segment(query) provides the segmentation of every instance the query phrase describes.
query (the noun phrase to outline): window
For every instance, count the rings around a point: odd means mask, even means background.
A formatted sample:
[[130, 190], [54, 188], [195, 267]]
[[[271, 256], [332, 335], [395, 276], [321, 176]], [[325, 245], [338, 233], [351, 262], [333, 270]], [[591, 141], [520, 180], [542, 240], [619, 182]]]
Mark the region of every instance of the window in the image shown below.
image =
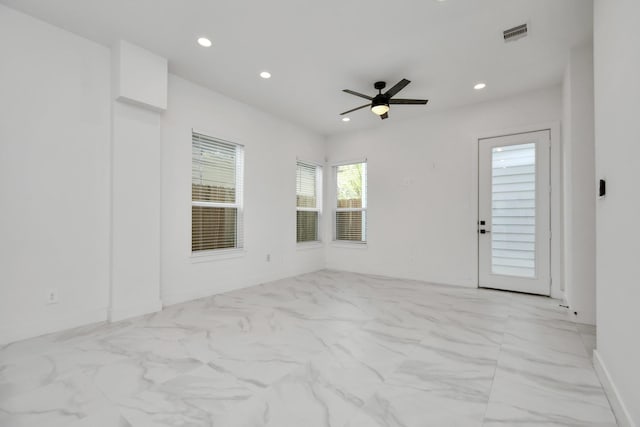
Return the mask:
[[336, 197], [337, 201], [335, 215], [335, 232], [334, 239], [338, 241], [366, 242], [366, 221], [367, 199], [367, 163], [362, 163], [348, 164], [335, 167], [336, 185]]
[[321, 194], [322, 168], [318, 166], [297, 161], [296, 184], [297, 214], [296, 234], [298, 243], [305, 242], [319, 241], [319, 229], [321, 210]]
[[196, 252], [237, 248], [242, 248], [242, 188], [243, 166], [243, 147], [235, 144], [193, 132], [192, 137], [192, 253]]

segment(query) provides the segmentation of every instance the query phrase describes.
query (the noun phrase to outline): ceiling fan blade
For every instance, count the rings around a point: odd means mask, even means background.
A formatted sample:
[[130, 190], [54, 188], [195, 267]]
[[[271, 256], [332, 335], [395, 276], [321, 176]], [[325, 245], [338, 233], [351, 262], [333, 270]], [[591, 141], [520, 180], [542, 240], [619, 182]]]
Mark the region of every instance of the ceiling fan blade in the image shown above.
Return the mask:
[[361, 106], [344, 112], [339, 115], [344, 115], [349, 113], [363, 108], [371, 106], [369, 105], [371, 104], [366, 104]]
[[407, 79], [403, 79], [387, 91], [384, 95], [390, 98], [397, 94], [399, 92], [411, 82]]
[[389, 99], [389, 104], [398, 104], [417, 105], [423, 105], [428, 103], [428, 100], [412, 99], [391, 99], [390, 101]]
[[373, 98], [367, 95], [356, 92], [348, 89], [345, 89], [342, 91], [356, 96], [370, 100], [374, 99]]
[[388, 112], [381, 115], [380, 116], [381, 119], [383, 120], [388, 118], [388, 113]]

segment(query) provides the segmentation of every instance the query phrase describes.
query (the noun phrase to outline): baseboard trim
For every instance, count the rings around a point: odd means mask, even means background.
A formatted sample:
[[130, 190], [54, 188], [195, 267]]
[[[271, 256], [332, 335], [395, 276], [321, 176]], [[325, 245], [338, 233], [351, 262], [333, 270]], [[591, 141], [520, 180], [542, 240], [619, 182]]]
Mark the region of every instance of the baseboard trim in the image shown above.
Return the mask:
[[593, 350], [593, 356], [594, 368], [602, 384], [618, 423], [619, 427], [637, 427], [636, 423], [632, 420], [631, 416], [614, 383], [605, 364], [597, 350]]
[[159, 299], [150, 303], [133, 306], [114, 309], [113, 308], [109, 310], [109, 321], [114, 322], [144, 315], [157, 312], [162, 310], [162, 303]]
[[165, 307], [188, 302], [217, 295], [219, 295], [236, 290], [245, 288], [251, 286], [232, 286], [228, 288], [212, 290], [207, 288], [201, 289], [197, 289], [192, 291], [167, 294], [162, 296], [162, 305]]
[[298, 276], [323, 270], [323, 268], [300, 271], [291, 271], [283, 273], [258, 276], [254, 276], [241, 283], [237, 283], [233, 285], [220, 289], [203, 288], [185, 292], [169, 293], [163, 294], [162, 299], [162, 303], [164, 307], [183, 303], [195, 300], [209, 297], [248, 288], [259, 285]]
[[98, 308], [100, 309], [74, 311], [63, 316], [56, 315], [44, 316], [42, 322], [24, 324], [23, 322], [19, 328], [13, 327], [6, 327], [0, 328], [0, 345], [8, 344], [23, 340], [37, 337], [48, 334], [62, 331], [94, 323], [102, 322], [107, 320], [108, 311], [107, 308]]
[[424, 283], [433, 285], [463, 288], [477, 289], [478, 285], [473, 281], [451, 281], [433, 280], [422, 278], [404, 276], [400, 275], [392, 276], [384, 274], [372, 273], [353, 270], [347, 270], [339, 268], [327, 267], [323, 270], [345, 273], [350, 273], [363, 275], [383, 279], [391, 279], [389, 280], [397, 279]]

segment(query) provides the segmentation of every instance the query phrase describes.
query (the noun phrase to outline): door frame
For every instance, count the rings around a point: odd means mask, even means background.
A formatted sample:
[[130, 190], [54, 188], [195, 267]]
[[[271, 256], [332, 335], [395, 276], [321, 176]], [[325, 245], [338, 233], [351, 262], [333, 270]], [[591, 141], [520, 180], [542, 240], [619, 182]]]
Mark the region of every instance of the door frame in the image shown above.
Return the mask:
[[551, 237], [550, 255], [551, 259], [550, 269], [551, 281], [551, 298], [564, 299], [564, 285], [563, 232], [562, 177], [561, 140], [561, 127], [559, 121], [554, 121], [484, 132], [480, 132], [474, 136], [472, 143], [472, 163], [471, 167], [472, 193], [471, 205], [473, 212], [473, 220], [469, 226], [469, 232], [474, 234], [473, 257], [473, 267], [475, 287], [479, 288], [479, 237], [477, 230], [479, 215], [478, 209], [479, 203], [479, 146], [480, 140], [485, 139], [548, 130], [550, 134], [551, 151], [550, 156], [550, 173], [551, 193], [550, 197]]

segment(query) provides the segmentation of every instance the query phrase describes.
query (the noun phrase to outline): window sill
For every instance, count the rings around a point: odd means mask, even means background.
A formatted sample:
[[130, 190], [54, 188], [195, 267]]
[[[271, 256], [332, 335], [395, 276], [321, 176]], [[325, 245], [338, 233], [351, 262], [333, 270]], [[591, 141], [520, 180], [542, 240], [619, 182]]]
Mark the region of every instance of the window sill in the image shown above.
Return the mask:
[[352, 241], [354, 242], [346, 241], [332, 241], [331, 246], [334, 247], [352, 249], [368, 249], [368, 243], [366, 242], [358, 242]]
[[324, 248], [324, 243], [321, 241], [315, 241], [311, 242], [305, 242], [297, 243], [296, 250], [306, 250]]
[[239, 248], [240, 249], [217, 250], [197, 252], [190, 255], [190, 261], [193, 263], [211, 262], [221, 260], [231, 259], [244, 257], [246, 253], [245, 249]]

